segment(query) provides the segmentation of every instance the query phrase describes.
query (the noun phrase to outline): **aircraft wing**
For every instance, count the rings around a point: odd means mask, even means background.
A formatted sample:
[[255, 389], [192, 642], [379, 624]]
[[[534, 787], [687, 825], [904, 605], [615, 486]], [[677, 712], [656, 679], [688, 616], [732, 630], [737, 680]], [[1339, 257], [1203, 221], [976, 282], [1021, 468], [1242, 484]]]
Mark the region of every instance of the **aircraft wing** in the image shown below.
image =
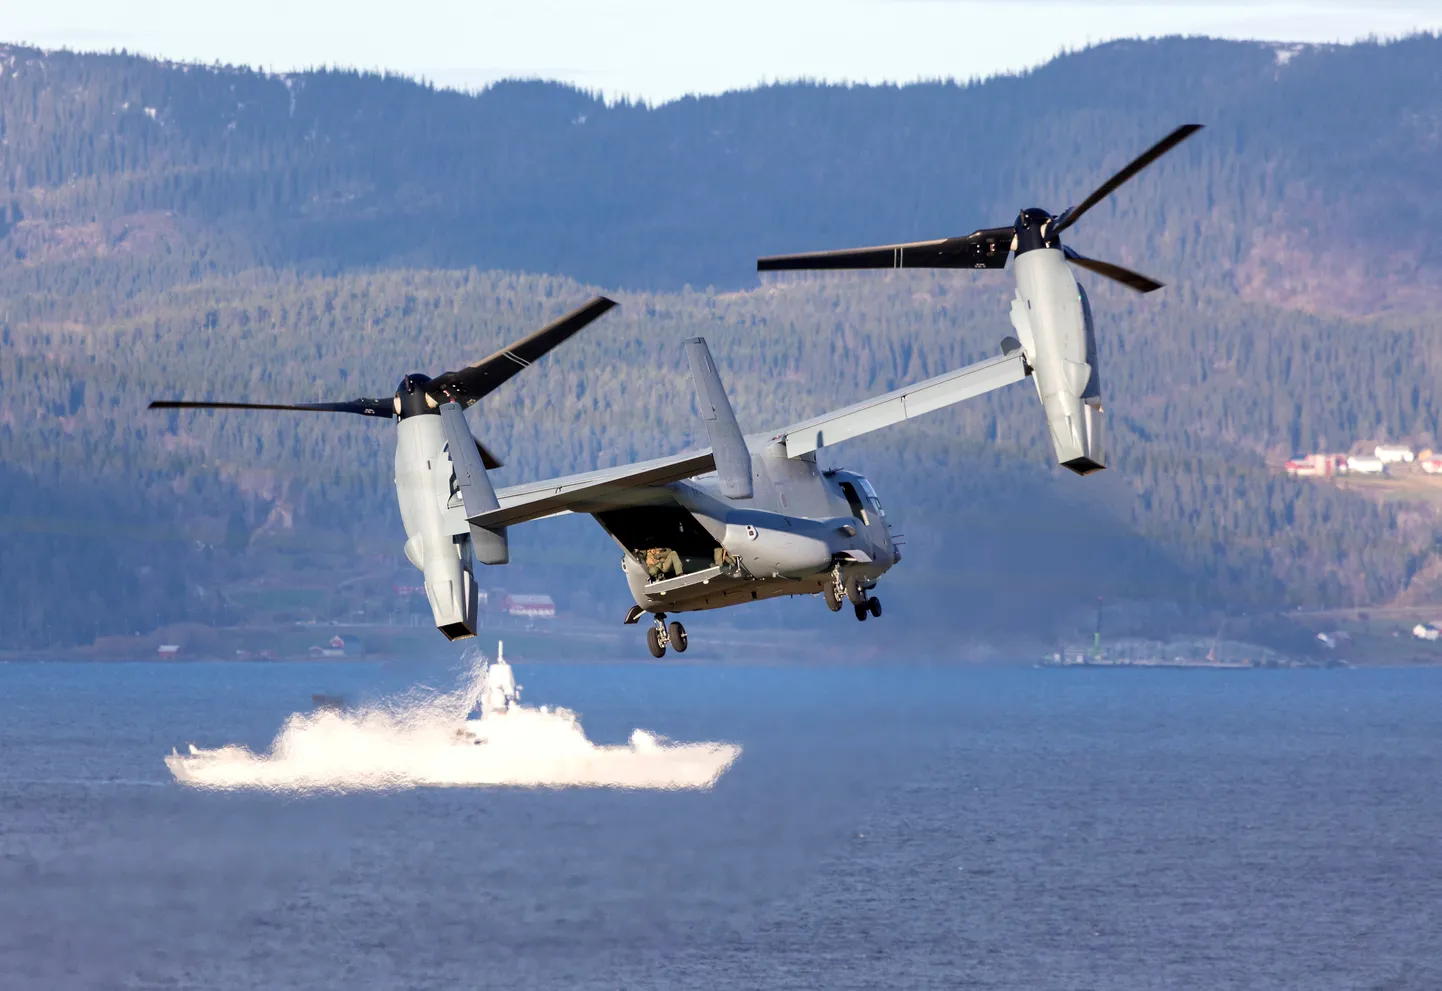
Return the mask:
[[492, 529], [574, 511], [592, 512], [646, 501], [644, 490], [714, 471], [715, 461], [710, 448], [637, 463], [509, 487], [496, 492], [500, 508], [484, 512], [469, 518], [469, 523]]
[[[653, 503], [666, 497], [659, 487], [717, 470], [711, 448], [641, 462], [509, 487], [496, 492], [499, 507], [468, 518], [470, 523], [490, 530], [569, 512], [593, 513], [624, 506]], [[1025, 378], [1030, 373], [1020, 348], [1009, 353], [768, 433], [747, 437], [748, 446], [758, 449], [778, 440], [785, 443], [787, 456], [793, 458], [989, 392]]]
[[769, 435], [770, 440], [785, 440], [787, 457], [793, 458], [975, 397], [1021, 380], [1030, 373], [1020, 348], [1007, 354], [920, 382], [784, 428]]

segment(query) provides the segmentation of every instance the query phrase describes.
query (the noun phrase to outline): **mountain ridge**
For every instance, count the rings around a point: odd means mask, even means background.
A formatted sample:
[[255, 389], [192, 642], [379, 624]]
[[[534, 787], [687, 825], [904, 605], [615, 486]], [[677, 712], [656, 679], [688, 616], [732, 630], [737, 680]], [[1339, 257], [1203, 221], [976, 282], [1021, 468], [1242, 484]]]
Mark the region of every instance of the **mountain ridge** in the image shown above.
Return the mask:
[[[602, 102], [573, 88], [542, 82], [501, 83], [473, 96], [361, 73], [314, 72], [272, 77], [246, 70], [159, 66], [126, 56], [40, 55], [32, 50], [0, 50], [11, 71], [0, 85], [0, 129], [39, 128], [27, 143], [10, 139], [9, 213], [60, 226], [161, 210], [207, 225], [225, 217], [236, 262], [333, 270], [356, 264], [499, 268], [562, 273], [616, 288], [736, 287], [752, 281], [748, 259], [772, 251], [944, 236], [1009, 222], [1020, 207], [1042, 203], [1057, 211], [1184, 118], [1206, 123], [1210, 129], [1129, 184], [1075, 233], [1094, 255], [1169, 269], [1211, 282], [1230, 278], [1224, 266], [1241, 264], [1240, 283], [1258, 292], [1299, 265], [1267, 266], [1279, 244], [1326, 271], [1336, 243], [1367, 248], [1349, 260], [1373, 277], [1336, 301], [1349, 313], [1375, 309], [1402, 280], [1419, 284], [1434, 305], [1431, 178], [1442, 165], [1442, 111], [1438, 105], [1442, 40], [1423, 34], [1399, 42], [1303, 49], [1279, 65], [1274, 44], [1177, 39], [1110, 43], [1058, 58], [1024, 74], [981, 81], [892, 87], [783, 85], [646, 107]], [[1362, 180], [1381, 164], [1395, 175], [1389, 197]], [[1225, 211], [1207, 197], [1220, 183], [1239, 194]], [[772, 244], [785, 228], [802, 243]], [[50, 121], [37, 119], [42, 107], [64, 108]], [[1336, 212], [1351, 196], [1367, 209]]]

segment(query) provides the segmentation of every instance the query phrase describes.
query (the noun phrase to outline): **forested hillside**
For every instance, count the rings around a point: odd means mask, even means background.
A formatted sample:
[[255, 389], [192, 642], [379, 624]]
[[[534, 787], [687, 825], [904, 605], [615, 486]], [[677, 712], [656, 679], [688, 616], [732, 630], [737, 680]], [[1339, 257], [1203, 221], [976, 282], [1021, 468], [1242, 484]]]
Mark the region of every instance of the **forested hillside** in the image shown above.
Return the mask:
[[491, 268], [558, 273], [621, 289], [749, 285], [757, 253], [951, 235], [1008, 222], [1026, 205], [1061, 209], [1182, 120], [1206, 123], [1211, 130], [1155, 166], [1071, 238], [1103, 257], [1148, 264], [1162, 277], [1225, 285], [1252, 297], [1363, 312], [1439, 285], [1437, 174], [1442, 174], [1442, 40], [1424, 35], [1392, 44], [1299, 48], [1193, 39], [1113, 43], [1062, 57], [1030, 73], [978, 83], [867, 87], [781, 85], [660, 106], [613, 105], [561, 85], [511, 82], [470, 97], [392, 78], [336, 71], [267, 76], [250, 71], [164, 64], [133, 57], [0, 50], [0, 122], [11, 251], [31, 261], [109, 252], [202, 249], [205, 265], [301, 265], [329, 272], [353, 264]]
[[[1200, 41], [1112, 44], [1061, 58], [1032, 74], [966, 86], [776, 87], [652, 107], [611, 105], [553, 84], [507, 84], [470, 97], [399, 80], [332, 72], [281, 77], [112, 57], [8, 49], [0, 93], [0, 182], [6, 183], [0, 270], [0, 592], [18, 623], [0, 632], [0, 646], [80, 641], [175, 620], [243, 620], [235, 589], [322, 567], [350, 568], [386, 587], [405, 568], [390, 482], [392, 424], [321, 415], [146, 413], [156, 397], [297, 401], [387, 394], [405, 372], [455, 368], [601, 290], [624, 306], [472, 411], [473, 429], [506, 459], [501, 484], [660, 453], [700, 441], [679, 341], [698, 332], [710, 340], [744, 426], [761, 430], [994, 353], [1008, 326], [1009, 273], [869, 273], [756, 281], [755, 254], [954, 233], [1008, 221], [1020, 205], [1062, 207], [1179, 120], [1198, 119], [1210, 127], [1086, 218], [1071, 241], [1174, 283], [1148, 298], [1086, 279], [1098, 317], [1113, 470], [1083, 480], [1053, 468], [1030, 384], [827, 453], [870, 475], [909, 538], [906, 562], [886, 582], [898, 619], [953, 634], [1065, 628], [1097, 593], [1155, 606], [1253, 611], [1389, 602], [1436, 568], [1438, 521], [1429, 514], [1279, 477], [1265, 462], [1320, 443], [1400, 436], [1435, 444], [1442, 365], [1435, 186], [1442, 164], [1442, 41], [1279, 52], [1270, 46]], [[614, 547], [589, 520], [553, 520], [518, 528], [501, 584], [544, 586], [567, 608], [609, 617], [626, 603]], [[822, 623], [831, 617], [801, 604], [763, 607], [776, 621]]]

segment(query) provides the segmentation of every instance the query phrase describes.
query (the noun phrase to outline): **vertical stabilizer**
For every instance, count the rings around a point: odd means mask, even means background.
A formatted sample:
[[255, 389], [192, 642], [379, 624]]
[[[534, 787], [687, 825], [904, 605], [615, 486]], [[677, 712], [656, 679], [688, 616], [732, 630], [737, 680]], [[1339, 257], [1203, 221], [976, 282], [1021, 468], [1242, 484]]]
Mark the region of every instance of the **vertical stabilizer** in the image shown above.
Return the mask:
[[747, 499], [753, 496], [752, 466], [751, 457], [704, 337], [685, 341], [699, 408], [711, 443], [722, 494], [731, 499]]

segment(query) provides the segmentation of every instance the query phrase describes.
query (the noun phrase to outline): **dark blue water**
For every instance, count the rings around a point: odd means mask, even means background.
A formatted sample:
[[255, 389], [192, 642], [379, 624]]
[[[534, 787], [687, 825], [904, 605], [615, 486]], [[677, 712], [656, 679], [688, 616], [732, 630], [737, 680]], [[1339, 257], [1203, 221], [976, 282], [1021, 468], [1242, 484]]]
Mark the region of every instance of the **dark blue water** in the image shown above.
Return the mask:
[[1442, 671], [1201, 672], [550, 666], [519, 669], [529, 702], [572, 706], [597, 742], [618, 742], [636, 725], [682, 739], [741, 742], [746, 752], [710, 793], [441, 790], [312, 797], [199, 793], [171, 783], [160, 757], [183, 743], [267, 745], [284, 718], [319, 691], [371, 698], [422, 681], [449, 688], [445, 671], [359, 665], [46, 665], [0, 664], [0, 986], [47, 988], [658, 988], [1423, 989], [1442, 989]]

